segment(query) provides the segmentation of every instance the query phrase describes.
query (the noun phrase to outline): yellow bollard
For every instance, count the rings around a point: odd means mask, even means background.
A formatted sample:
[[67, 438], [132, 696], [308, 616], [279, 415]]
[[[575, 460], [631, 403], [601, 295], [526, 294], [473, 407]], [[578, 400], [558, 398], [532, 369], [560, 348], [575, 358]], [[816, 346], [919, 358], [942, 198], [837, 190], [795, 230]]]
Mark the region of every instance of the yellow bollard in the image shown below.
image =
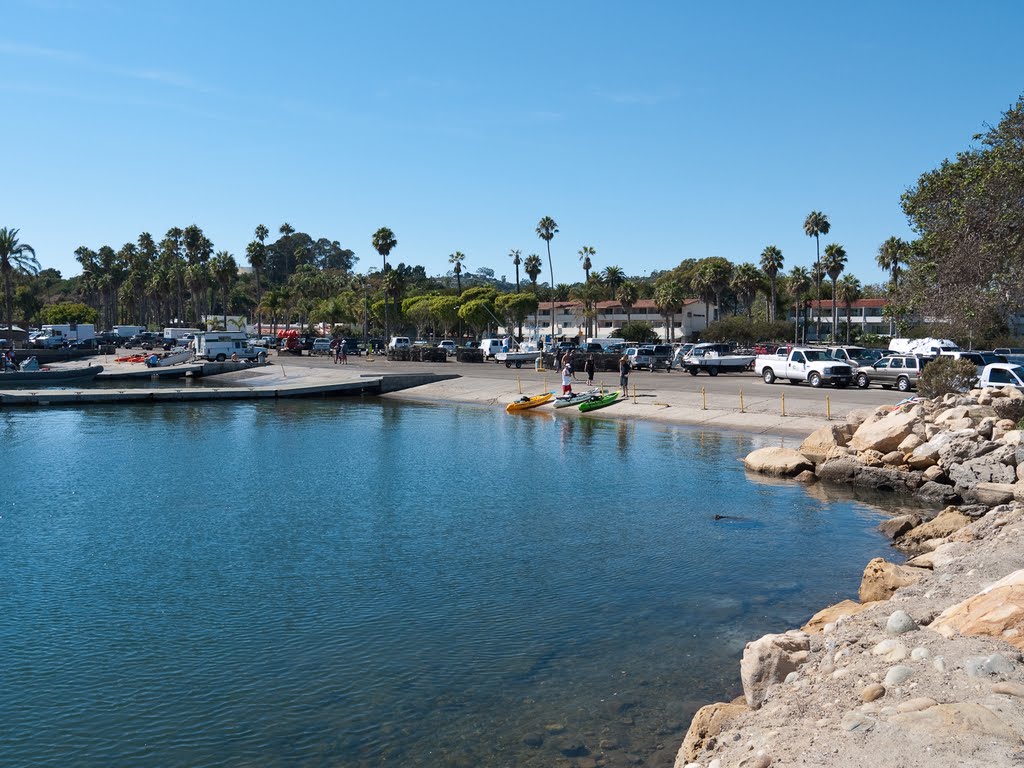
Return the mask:
[[521, 376], [517, 375], [517, 381], [519, 390], [519, 394], [522, 395], [523, 393], [521, 382]]
[[742, 387], [739, 388], [740, 407], [740, 411], [741, 413], [745, 413], [743, 396]]
[[637, 392], [636, 385], [634, 382], [633, 391], [633, 403], [637, 405]]
[[784, 418], [786, 414], [785, 409], [785, 395], [786, 394], [782, 393], [782, 415]]
[[827, 420], [831, 420], [830, 403], [830, 397], [828, 394], [826, 397], [826, 410]]
[[702, 410], [707, 410], [706, 397], [706, 390], [704, 386], [701, 387], [702, 399]]

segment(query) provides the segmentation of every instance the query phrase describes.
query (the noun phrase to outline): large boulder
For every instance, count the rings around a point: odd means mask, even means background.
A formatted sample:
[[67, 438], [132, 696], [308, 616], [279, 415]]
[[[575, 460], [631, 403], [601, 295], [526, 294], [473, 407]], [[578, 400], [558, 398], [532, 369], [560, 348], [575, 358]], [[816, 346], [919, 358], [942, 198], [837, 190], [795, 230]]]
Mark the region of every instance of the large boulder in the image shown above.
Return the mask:
[[863, 604], [847, 599], [818, 611], [800, 630], [809, 634], [820, 634], [826, 625], [837, 621], [842, 618], [856, 615], [871, 607], [871, 603]]
[[701, 753], [709, 744], [728, 724], [732, 720], [750, 710], [743, 704], [718, 702], [703, 707], [697, 711], [692, 720], [676, 759], [675, 765], [681, 766], [694, 762]]
[[814, 466], [805, 456], [796, 450], [778, 447], [768, 447], [755, 450], [746, 456], [744, 463], [747, 469], [753, 471], [774, 476], [790, 477], [795, 476], [806, 470], [813, 470]]
[[954, 631], [966, 635], [981, 635], [999, 638], [1019, 648], [1024, 649], [1024, 570], [1016, 570], [969, 599], [945, 609], [929, 627], [949, 637]]
[[916, 515], [910, 514], [906, 514], [891, 518], [883, 522], [878, 526], [878, 530], [890, 540], [894, 540], [921, 524], [921, 519]]
[[810, 637], [807, 633], [793, 630], [782, 634], [769, 634], [747, 644], [741, 660], [741, 679], [747, 704], [751, 709], [758, 709], [764, 701], [770, 686], [783, 681], [788, 674], [798, 669], [808, 659], [810, 648]]
[[859, 451], [870, 450], [876, 450], [884, 454], [896, 449], [904, 439], [913, 433], [913, 428], [918, 417], [917, 413], [913, 411], [905, 413], [896, 411], [875, 422], [865, 422], [858, 428], [850, 440], [849, 446]]
[[950, 506], [933, 519], [907, 532], [901, 540], [902, 544], [912, 548], [920, 545], [925, 541], [932, 539], [945, 538], [972, 522], [972, 518], [963, 514], [955, 507]]
[[995, 483], [981, 482], [965, 493], [966, 499], [990, 506], [995, 506], [1012, 501], [1015, 495], [1016, 483]]
[[929, 503], [944, 504], [955, 504], [962, 500], [960, 495], [955, 488], [949, 485], [935, 481], [925, 481], [915, 492], [915, 496], [924, 501]]
[[1000, 419], [1009, 419], [1016, 423], [1020, 421], [1024, 416], [1024, 394], [1014, 388], [1007, 387], [1002, 390], [1005, 396], [993, 400], [992, 408]]
[[1016, 479], [1016, 472], [1014, 467], [1002, 462], [999, 456], [990, 454], [949, 466], [947, 472], [949, 479], [963, 494], [963, 489], [970, 488], [980, 483], [1013, 483]]
[[916, 569], [903, 567], [880, 558], [874, 558], [865, 567], [859, 591], [859, 600], [861, 604], [882, 600], [888, 600], [897, 589], [914, 584], [922, 577], [922, 572]]
[[1006, 742], [1017, 747], [1021, 740], [1020, 735], [989, 708], [975, 702], [962, 702], [931, 706], [919, 711], [900, 711], [891, 717], [889, 722], [901, 728], [907, 728], [923, 733], [927, 739], [955, 740], [959, 738], [978, 738], [982, 736]]
[[815, 464], [822, 464], [834, 448], [846, 446], [849, 438], [846, 427], [833, 424], [829, 424], [819, 428], [810, 434], [803, 442], [800, 447], [799, 452]]

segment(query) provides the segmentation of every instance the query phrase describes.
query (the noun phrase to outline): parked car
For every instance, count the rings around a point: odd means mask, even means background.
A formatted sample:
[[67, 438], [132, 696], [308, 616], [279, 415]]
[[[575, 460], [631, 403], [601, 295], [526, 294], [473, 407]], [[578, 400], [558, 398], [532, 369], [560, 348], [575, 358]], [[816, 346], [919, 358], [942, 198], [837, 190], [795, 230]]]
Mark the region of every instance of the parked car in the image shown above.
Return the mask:
[[409, 337], [399, 336], [393, 336], [386, 347], [389, 352], [393, 352], [402, 349], [411, 349], [411, 342]]
[[456, 346], [454, 340], [442, 340], [437, 345], [439, 349], [444, 349], [448, 357], [454, 356], [456, 353]]
[[867, 388], [872, 383], [876, 383], [886, 389], [894, 387], [900, 391], [908, 391], [916, 388], [921, 371], [928, 361], [927, 357], [915, 355], [891, 355], [882, 358], [873, 364], [859, 367], [855, 375], [855, 382], [859, 388]]
[[96, 340], [99, 345], [112, 346], [119, 347], [124, 339], [119, 334], [114, 331], [104, 331], [96, 335]]
[[652, 371], [662, 367], [667, 371], [671, 371], [673, 365], [672, 352], [672, 347], [668, 344], [658, 344], [653, 346], [651, 369]]
[[348, 355], [359, 356], [361, 352], [360, 346], [357, 340], [353, 338], [344, 338], [338, 342], [343, 348], [346, 356]]
[[309, 353], [314, 356], [322, 356], [332, 354], [332, 340], [328, 338], [316, 338], [313, 342], [312, 348]]
[[96, 338], [87, 339], [67, 342], [64, 346], [70, 349], [83, 350], [98, 350], [99, 344]]
[[629, 361], [631, 368], [635, 370], [642, 368], [653, 370], [652, 367], [654, 359], [654, 350], [653, 346], [642, 346], [640, 347], [631, 347], [626, 350], [626, 355]]
[[162, 334], [154, 332], [143, 332], [129, 338], [123, 345], [125, 349], [132, 349], [137, 347], [146, 350], [151, 350], [155, 348], [164, 348], [164, 339]]

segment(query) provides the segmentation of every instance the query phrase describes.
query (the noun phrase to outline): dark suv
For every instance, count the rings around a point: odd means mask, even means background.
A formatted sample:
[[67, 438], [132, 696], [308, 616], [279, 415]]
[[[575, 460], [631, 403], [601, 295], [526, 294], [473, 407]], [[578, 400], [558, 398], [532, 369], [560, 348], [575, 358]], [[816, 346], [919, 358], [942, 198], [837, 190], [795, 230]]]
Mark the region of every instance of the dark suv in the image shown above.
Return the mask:
[[158, 347], [164, 348], [164, 340], [163, 335], [155, 332], [143, 332], [129, 338], [124, 344], [124, 349], [131, 349], [137, 347], [146, 350], [151, 350]]
[[653, 371], [659, 368], [663, 368], [668, 371], [672, 370], [672, 349], [671, 345], [663, 344], [658, 344], [653, 347], [653, 351], [651, 365], [651, 370]]

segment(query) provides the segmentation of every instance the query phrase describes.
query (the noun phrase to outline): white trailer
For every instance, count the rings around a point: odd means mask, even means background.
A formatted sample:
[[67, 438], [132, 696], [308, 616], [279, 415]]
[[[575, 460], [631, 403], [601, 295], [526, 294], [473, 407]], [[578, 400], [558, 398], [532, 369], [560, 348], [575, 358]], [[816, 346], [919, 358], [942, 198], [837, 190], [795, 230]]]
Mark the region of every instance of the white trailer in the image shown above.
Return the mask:
[[31, 337], [33, 346], [44, 348], [57, 348], [66, 343], [81, 341], [87, 341], [95, 338], [95, 328], [94, 324], [76, 323], [69, 324], [47, 324], [41, 326], [41, 330]]
[[112, 329], [120, 338], [127, 339], [133, 336], [140, 334], [146, 330], [146, 326], [132, 325], [115, 325]]
[[254, 360], [261, 363], [266, 362], [267, 350], [263, 347], [253, 347], [249, 342], [247, 335], [243, 332], [211, 331], [213, 332], [200, 332], [195, 335], [195, 358], [221, 362], [232, 359], [245, 360]]
[[189, 335], [195, 336], [202, 332], [199, 328], [173, 327], [166, 327], [163, 331], [163, 336], [165, 344], [170, 343], [173, 347], [176, 341], [184, 336]]

